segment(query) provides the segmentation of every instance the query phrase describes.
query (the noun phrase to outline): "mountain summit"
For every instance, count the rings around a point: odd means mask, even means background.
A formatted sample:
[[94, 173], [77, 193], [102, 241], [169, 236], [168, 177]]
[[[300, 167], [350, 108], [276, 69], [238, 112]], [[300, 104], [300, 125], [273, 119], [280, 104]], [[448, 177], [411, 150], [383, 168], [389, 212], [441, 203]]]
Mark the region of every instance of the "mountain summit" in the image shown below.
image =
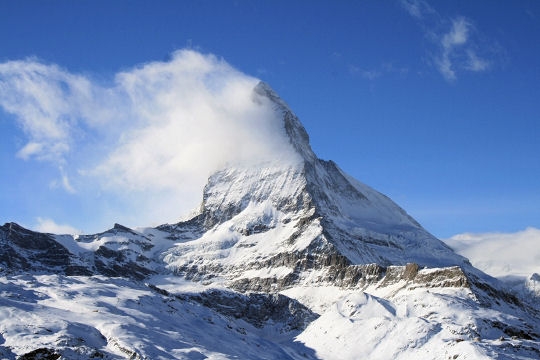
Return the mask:
[[0, 356], [10, 359], [65, 358], [198, 359], [206, 358], [327, 359], [439, 359], [538, 358], [540, 354], [540, 319], [537, 294], [512, 294], [497, 281], [479, 271], [428, 232], [392, 200], [344, 173], [334, 162], [318, 159], [310, 147], [308, 133], [284, 101], [264, 82], [253, 88], [252, 101], [272, 108], [292, 151], [292, 156], [248, 165], [233, 164], [211, 175], [203, 192], [201, 207], [188, 221], [135, 230], [118, 224], [103, 233], [79, 236], [34, 233], [11, 222], [0, 227], [0, 281], [1, 287]]
[[[246, 281], [246, 267], [270, 274], [277, 265], [282, 269], [281, 273], [296, 282], [303, 278], [302, 273], [316, 269], [326, 272], [328, 263], [337, 262], [345, 268], [349, 265], [377, 264], [381, 266], [404, 265], [411, 262], [432, 267], [466, 265], [466, 261], [425, 230], [411, 217], [390, 199], [347, 175], [333, 162], [318, 159], [310, 147], [308, 135], [301, 123], [280, 97], [267, 85], [261, 82], [254, 88], [254, 101], [269, 101], [283, 123], [283, 129], [300, 160], [292, 163], [268, 162], [247, 167], [230, 167], [212, 175], [205, 188], [200, 213], [188, 222], [159, 228], [171, 232], [172, 236], [186, 227], [196, 225], [198, 229], [197, 234], [205, 234], [195, 240], [202, 245], [194, 247], [192, 241], [177, 246], [168, 253], [165, 261], [176, 271], [194, 276], [200, 268], [205, 268], [203, 276], [208, 276], [209, 269], [214, 269], [213, 277], [222, 274], [226, 279], [237, 273]], [[261, 279], [255, 278], [255, 286], [260, 286]], [[280, 277], [272, 277], [272, 281], [281, 282]]]

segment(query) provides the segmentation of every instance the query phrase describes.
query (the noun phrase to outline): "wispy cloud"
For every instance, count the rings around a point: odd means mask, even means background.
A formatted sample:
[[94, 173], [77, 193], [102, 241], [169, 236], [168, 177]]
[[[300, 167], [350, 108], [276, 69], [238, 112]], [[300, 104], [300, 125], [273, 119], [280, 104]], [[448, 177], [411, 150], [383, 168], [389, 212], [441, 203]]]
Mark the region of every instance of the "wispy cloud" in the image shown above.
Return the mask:
[[382, 75], [381, 71], [377, 70], [366, 70], [350, 64], [349, 68], [349, 72], [354, 75], [358, 75], [363, 78], [369, 80], [373, 80], [380, 77]]
[[473, 265], [493, 276], [498, 277], [513, 275], [528, 276], [534, 273], [540, 273], [540, 229], [532, 228], [527, 228], [526, 230], [513, 233], [468, 233], [456, 235], [444, 241], [457, 252], [470, 259]]
[[470, 49], [468, 50], [467, 51], [467, 61], [465, 65], [466, 69], [470, 70], [471, 71], [483, 71], [488, 70], [490, 66], [490, 62], [486, 60], [479, 57], [478, 56], [475, 52]]
[[385, 62], [376, 67], [370, 68], [363, 68], [359, 66], [355, 65], [348, 65], [348, 70], [349, 74], [354, 77], [359, 77], [366, 80], [372, 81], [388, 75], [396, 75], [402, 77], [407, 75], [409, 71], [407, 67], [397, 66], [390, 62]]
[[[459, 72], [481, 72], [489, 70], [492, 65], [492, 61], [488, 56], [490, 49], [481, 46], [478, 40], [478, 32], [474, 25], [473, 21], [462, 16], [458, 16], [453, 18], [444, 18], [432, 7], [425, 0], [402, 0], [401, 3], [403, 7], [421, 26], [426, 36], [435, 47], [431, 56], [432, 63], [446, 80], [452, 82], [456, 80]], [[483, 53], [481, 56], [479, 52]]]
[[85, 196], [77, 187], [89, 183], [94, 187], [119, 197], [133, 205], [130, 223], [137, 222], [141, 225], [178, 218], [187, 206], [192, 207], [200, 200], [202, 189], [209, 175], [227, 163], [250, 163], [280, 159], [295, 161], [295, 154], [284, 133], [282, 122], [266, 99], [254, 99], [253, 89], [258, 80], [241, 73], [219, 58], [190, 50], [183, 50], [173, 53], [169, 61], [150, 63], [116, 74], [108, 86], [94, 80], [90, 77], [72, 73], [55, 65], [44, 64], [35, 59], [0, 63], [0, 104], [20, 125], [29, 140], [16, 155], [25, 160], [49, 161], [58, 168], [60, 178], [51, 185]]
[[[62, 163], [73, 144], [74, 138], [74, 129], [82, 118], [88, 120], [97, 113], [97, 104], [92, 93], [94, 86], [87, 78], [67, 72], [55, 65], [49, 65], [41, 63], [34, 59], [20, 61], [11, 61], [0, 64], [0, 105], [9, 113], [14, 114], [28, 137], [28, 143], [19, 151], [18, 156], [24, 159], [34, 158]], [[90, 110], [89, 106], [95, 107]]]
[[81, 234], [81, 231], [69, 225], [63, 224], [58, 224], [53, 220], [49, 218], [43, 218], [39, 217], [36, 219], [37, 223], [33, 228], [37, 231], [45, 233], [60, 234], [64, 234], [77, 235]]
[[63, 189], [68, 193], [73, 194], [77, 193], [77, 191], [73, 186], [68, 175], [66, 173], [62, 165], [59, 168], [60, 176], [59, 178], [54, 180], [50, 183], [50, 187], [54, 189], [58, 188], [62, 188]]
[[434, 14], [435, 10], [425, 1], [421, 0], [402, 0], [401, 3], [405, 10], [412, 16], [416, 18], [421, 19], [428, 15]]
[[439, 70], [444, 77], [448, 80], [456, 80], [455, 67], [455, 55], [459, 52], [459, 48], [465, 45], [468, 40], [470, 25], [468, 21], [463, 18], [457, 18], [452, 21], [452, 26], [449, 32], [444, 34], [440, 39], [440, 43], [442, 50], [435, 60]]

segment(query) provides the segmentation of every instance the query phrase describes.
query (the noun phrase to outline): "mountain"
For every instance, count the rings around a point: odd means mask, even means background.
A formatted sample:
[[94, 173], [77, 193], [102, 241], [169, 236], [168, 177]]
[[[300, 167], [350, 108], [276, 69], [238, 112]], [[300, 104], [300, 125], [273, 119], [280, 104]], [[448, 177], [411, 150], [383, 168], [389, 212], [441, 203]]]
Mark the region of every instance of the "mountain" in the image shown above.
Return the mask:
[[296, 116], [269, 86], [260, 82], [253, 90], [252, 101], [274, 109], [295, 156], [246, 165], [233, 164], [211, 175], [204, 189], [200, 209], [191, 219], [154, 228], [132, 229], [118, 224], [103, 233], [80, 236], [45, 234], [30, 231], [12, 222], [0, 227], [0, 335], [0, 356], [9, 359], [86, 359], [90, 358], [121, 359], [212, 359], [235, 358], [262, 359], [491, 359], [536, 359], [540, 357], [540, 309], [537, 293], [513, 293], [502, 283], [480, 271], [427, 231], [389, 198], [345, 174], [334, 162], [318, 159], [310, 147], [308, 135]]

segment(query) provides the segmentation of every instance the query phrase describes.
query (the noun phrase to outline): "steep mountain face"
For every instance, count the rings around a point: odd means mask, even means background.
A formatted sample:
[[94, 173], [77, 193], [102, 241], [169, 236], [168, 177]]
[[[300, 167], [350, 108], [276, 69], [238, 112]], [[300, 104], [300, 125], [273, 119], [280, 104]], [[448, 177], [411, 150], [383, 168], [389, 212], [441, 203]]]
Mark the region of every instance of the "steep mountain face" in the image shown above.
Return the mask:
[[253, 102], [273, 106], [296, 157], [247, 166], [233, 165], [210, 176], [199, 212], [188, 221], [137, 230], [118, 225], [100, 234], [79, 236], [40, 234], [10, 223], [0, 227], [0, 356], [10, 359], [103, 358], [191, 359], [214, 358], [304, 358], [349, 359], [536, 358], [540, 357], [540, 310], [537, 295], [517, 296], [504, 289], [501, 283], [479, 271], [428, 232], [389, 198], [346, 175], [335, 163], [318, 159], [310, 148], [308, 134], [292, 111], [266, 84], [261, 83], [253, 90]]
[[286, 164], [265, 163], [258, 166], [228, 168], [213, 175], [204, 190], [200, 215], [196, 218], [169, 228], [161, 227], [173, 235], [195, 221], [201, 226], [193, 238], [170, 249], [164, 259], [168, 266], [177, 273], [195, 279], [221, 278], [232, 281], [229, 285], [244, 290], [278, 290], [285, 286], [310, 282], [333, 282], [336, 278], [350, 272], [350, 285], [354, 286], [364, 272], [356, 265], [375, 264], [382, 266], [401, 265], [413, 262], [423, 266], [468, 266], [465, 259], [457, 255], [443, 243], [432, 236], [390, 199], [344, 174], [335, 163], [318, 159], [311, 150], [307, 133], [297, 118], [268, 86], [262, 83], [254, 90], [254, 96], [270, 99], [284, 121], [284, 129], [292, 145], [300, 156], [300, 160]]

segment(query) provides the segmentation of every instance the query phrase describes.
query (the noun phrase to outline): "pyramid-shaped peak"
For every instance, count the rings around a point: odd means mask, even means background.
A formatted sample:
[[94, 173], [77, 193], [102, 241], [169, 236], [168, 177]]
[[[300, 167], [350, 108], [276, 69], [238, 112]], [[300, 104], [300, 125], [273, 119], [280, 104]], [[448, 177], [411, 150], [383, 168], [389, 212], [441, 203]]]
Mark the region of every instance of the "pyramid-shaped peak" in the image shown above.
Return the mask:
[[260, 100], [260, 97], [264, 98], [270, 101], [276, 111], [283, 120], [283, 125], [287, 136], [291, 144], [294, 148], [305, 161], [313, 162], [317, 159], [309, 143], [309, 135], [298, 118], [292, 111], [286, 103], [267, 83], [261, 81], [255, 86], [254, 91], [255, 101]]
[[254, 90], [255, 93], [266, 97], [276, 104], [288, 109], [288, 106], [282, 98], [272, 89], [270, 85], [263, 81], [259, 81], [255, 87]]

